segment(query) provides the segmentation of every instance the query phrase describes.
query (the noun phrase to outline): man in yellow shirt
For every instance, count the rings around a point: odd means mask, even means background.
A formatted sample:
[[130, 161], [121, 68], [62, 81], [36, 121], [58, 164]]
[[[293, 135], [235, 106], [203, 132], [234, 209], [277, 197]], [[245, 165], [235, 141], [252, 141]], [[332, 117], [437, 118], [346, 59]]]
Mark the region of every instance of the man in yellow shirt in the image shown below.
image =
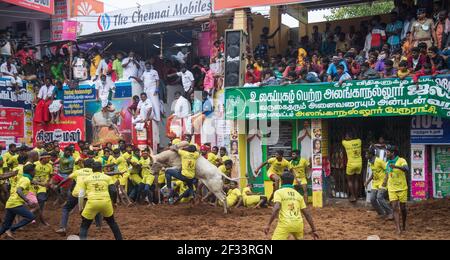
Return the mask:
[[156, 177], [152, 174], [151, 167], [152, 164], [151, 159], [149, 156], [149, 152], [148, 150], [144, 150], [141, 154], [141, 158], [139, 162], [141, 166], [142, 172], [141, 171], [142, 177], [142, 182], [143, 188], [142, 188], [144, 200], [146, 200], [150, 206], [151, 205], [152, 205], [154, 200], [155, 182], [154, 184], [155, 178]]
[[[48, 185], [50, 178], [53, 173], [53, 166], [49, 163], [50, 159], [50, 155], [46, 152], [45, 152], [40, 155], [39, 161], [35, 162], [35, 170], [36, 174], [33, 180], [43, 184]], [[45, 204], [48, 199], [47, 188], [46, 186], [38, 185], [33, 185], [33, 190], [37, 197], [38, 202], [40, 211], [40, 217], [39, 215], [41, 221], [44, 225], [49, 226], [49, 225], [45, 220], [44, 216], [44, 212]]]
[[278, 223], [271, 240], [287, 240], [291, 234], [297, 241], [304, 238], [304, 227], [302, 213], [305, 217], [312, 230], [313, 239], [317, 239], [319, 238], [311, 215], [303, 198], [293, 187], [294, 175], [290, 173], [284, 173], [281, 177], [282, 185], [280, 189], [275, 192], [274, 201], [275, 203], [272, 215], [264, 231], [267, 236], [269, 233], [272, 222], [278, 217]]
[[392, 209], [385, 197], [386, 197], [387, 193], [387, 189], [384, 187], [382, 187], [386, 174], [386, 162], [380, 158], [376, 156], [376, 150], [374, 147], [370, 147], [366, 154], [366, 159], [367, 159], [372, 172], [372, 174], [365, 183], [366, 188], [372, 180], [372, 188], [370, 192], [370, 200], [373, 207], [377, 212], [379, 216], [386, 217], [390, 220], [393, 219]]
[[251, 207], [256, 208], [265, 207], [267, 202], [267, 197], [256, 194], [255, 195], [252, 191], [253, 184], [249, 184], [244, 188], [242, 192], [242, 202], [244, 207], [251, 208]]
[[266, 162], [265, 162], [261, 165], [255, 170], [255, 177], [259, 175], [260, 171], [264, 166], [269, 165], [271, 165], [270, 166], [267, 172], [268, 177], [272, 180], [273, 184], [273, 192], [269, 200], [269, 204], [271, 202], [274, 196], [274, 194], [278, 189], [280, 185], [280, 176], [285, 172], [283, 171], [288, 170], [293, 174], [294, 174], [292, 169], [290, 169], [290, 163], [283, 157], [284, 155], [284, 151], [282, 150], [278, 150], [280, 151], [277, 151], [276, 157], [270, 159]]
[[[57, 185], [55, 189], [56, 189], [68, 181], [73, 180], [75, 184], [71, 194], [68, 197], [67, 201], [63, 207], [61, 221], [60, 225], [60, 229], [55, 232], [59, 234], [66, 235], [66, 231], [70, 213], [78, 204], [78, 200], [80, 187], [81, 182], [87, 177], [93, 174], [92, 168], [95, 161], [92, 159], [87, 159], [83, 161], [82, 168], [76, 171], [75, 171]], [[99, 215], [96, 219], [97, 224], [101, 221], [100, 217]]]
[[[6, 204], [6, 212], [5, 216], [4, 221], [0, 230], [0, 236], [7, 232], [7, 237], [13, 238], [12, 233], [13, 232], [25, 226], [33, 221], [37, 217], [25, 206], [31, 206], [33, 205], [31, 201], [29, 201], [26, 195], [32, 188], [31, 181], [35, 174], [35, 164], [29, 164], [23, 167], [23, 177], [19, 181], [8, 200]], [[17, 215], [23, 218], [20, 222], [15, 225], [12, 225], [14, 220]]]
[[[399, 234], [406, 231], [406, 227], [407, 213], [406, 203], [408, 198], [408, 188], [406, 175], [409, 173], [409, 167], [407, 162], [405, 159], [398, 156], [398, 147], [391, 145], [387, 145], [387, 156], [388, 160], [386, 168], [386, 176], [382, 188], [387, 186], [389, 197], [393, 210], [394, 219], [397, 230]], [[400, 213], [401, 211], [402, 222], [402, 226], [400, 226]]]
[[227, 206], [231, 208], [231, 207], [235, 206], [236, 208], [240, 206], [242, 203], [242, 195], [237, 183], [238, 182], [232, 181], [231, 181], [229, 185], [229, 191], [228, 189], [226, 200]]
[[357, 139], [353, 138], [351, 133], [346, 133], [345, 138], [342, 142], [343, 147], [344, 146], [347, 156], [347, 161], [346, 174], [347, 178], [348, 188], [350, 192], [349, 201], [352, 202], [356, 202], [359, 196], [360, 186], [360, 181], [362, 169], [362, 143], [361, 139]]
[[11, 170], [16, 167], [17, 167], [18, 163], [18, 159], [17, 148], [15, 144], [10, 144], [8, 148], [8, 151], [2, 156], [3, 158], [3, 166], [4, 170], [6, 168], [7, 171]]
[[218, 166], [222, 165], [225, 161], [230, 160], [230, 156], [229, 158], [227, 150], [225, 147], [221, 147], [219, 151], [219, 156], [220, 160], [219, 161]]
[[[79, 208], [82, 218], [80, 229], [80, 240], [87, 240], [88, 230], [96, 215], [101, 214], [111, 229], [116, 240], [122, 240], [122, 236], [119, 227], [115, 221], [113, 207], [111, 198], [116, 191], [114, 183], [111, 177], [102, 173], [102, 166], [99, 162], [94, 162], [93, 167], [93, 173], [82, 180], [79, 185]], [[87, 197], [87, 202], [85, 206], [84, 201]]]
[[308, 203], [307, 179], [307, 175], [306, 174], [308, 170], [309, 172], [310, 166], [310, 162], [304, 158], [300, 158], [300, 151], [296, 150], [292, 151], [292, 159], [290, 162], [290, 167], [295, 175], [294, 184], [294, 188], [295, 186], [297, 191], [301, 186], [303, 190], [303, 196], [305, 200], [305, 203]]
[[[190, 145], [185, 148], [180, 149], [176, 146], [172, 146], [171, 150], [178, 153], [181, 158], [182, 167], [181, 171], [176, 169], [167, 169], [165, 173], [167, 187], [169, 191], [169, 204], [173, 204], [178, 202], [183, 198], [196, 195], [193, 195], [193, 188], [196, 170], [196, 166], [197, 160], [200, 156], [195, 145]], [[180, 180], [187, 184], [188, 188], [184, 193], [180, 195], [178, 199], [174, 203], [173, 199], [172, 178]]]

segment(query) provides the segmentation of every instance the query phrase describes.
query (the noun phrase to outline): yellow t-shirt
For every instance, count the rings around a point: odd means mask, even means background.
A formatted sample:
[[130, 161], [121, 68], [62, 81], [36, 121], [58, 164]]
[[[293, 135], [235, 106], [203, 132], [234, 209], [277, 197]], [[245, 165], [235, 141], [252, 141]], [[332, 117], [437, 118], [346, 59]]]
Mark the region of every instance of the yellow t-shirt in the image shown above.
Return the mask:
[[[18, 173], [17, 175], [9, 179], [10, 187], [10, 192], [12, 193], [14, 190], [16, 186], [16, 185], [20, 179], [23, 175], [23, 169], [24, 165], [19, 164], [18, 166], [13, 169], [13, 171], [17, 171]], [[27, 165], [31, 163], [29, 162], [28, 161], [25, 165]]]
[[201, 156], [198, 152], [193, 152], [193, 153], [182, 150], [178, 150], [178, 154], [181, 156], [182, 166], [182, 175], [190, 179], [194, 178], [195, 176], [196, 163], [198, 158]]
[[83, 168], [76, 171], [69, 175], [70, 176], [68, 177], [76, 182], [76, 184], [72, 192], [72, 196], [75, 197], [79, 197], [80, 185], [85, 178], [93, 174], [93, 173], [92, 169], [88, 168]]
[[228, 190], [227, 195], [227, 206], [231, 207], [235, 205], [239, 200], [239, 199], [242, 195], [240, 189], [238, 188], [234, 188], [236, 189], [232, 189]]
[[222, 162], [223, 163], [228, 160], [231, 160], [229, 156], [225, 155], [220, 157]]
[[18, 154], [12, 155], [10, 152], [6, 152], [2, 157], [3, 157], [3, 161], [4, 163], [3, 168], [13, 169], [18, 166]]
[[131, 157], [133, 155], [127, 152], [126, 152], [122, 154], [122, 157], [126, 160], [128, 161]]
[[283, 187], [283, 186], [274, 193], [274, 203], [281, 203], [281, 208], [279, 214], [279, 218], [278, 225], [282, 227], [287, 227], [298, 226], [303, 224], [303, 220], [301, 210], [307, 208], [303, 197], [297, 191], [292, 188], [288, 187]]
[[[53, 174], [53, 168], [51, 164], [49, 163], [45, 164], [45, 165], [40, 162], [41, 161], [36, 161], [38, 162], [35, 162], [35, 175], [33, 179], [34, 180], [42, 183], [46, 183], [50, 180], [50, 175]], [[47, 188], [42, 186], [37, 185], [33, 185], [34, 191], [37, 195], [39, 193], [43, 193], [47, 192]]]
[[112, 159], [112, 163], [116, 165], [119, 172], [127, 172], [128, 170], [128, 164], [126, 159], [123, 155]]
[[80, 190], [82, 189], [86, 191], [87, 198], [88, 200], [105, 201], [111, 201], [108, 187], [114, 183], [111, 177], [104, 174], [100, 172], [95, 172], [82, 180], [80, 184]]
[[259, 195], [249, 195], [246, 193], [251, 193], [251, 188], [249, 187], [245, 187], [242, 192], [242, 196], [244, 205], [246, 207], [253, 207], [257, 205], [260, 201], [261, 200], [261, 196]]
[[231, 177], [231, 169], [229, 170], [226, 169], [225, 165], [222, 165], [218, 167], [219, 170], [226, 175], [226, 176]]
[[214, 165], [217, 165], [218, 160], [218, 156], [215, 154], [211, 152], [209, 154], [208, 152], [207, 159], [208, 161]]
[[[141, 183], [142, 183], [142, 178], [139, 174], [135, 168], [136, 167], [133, 167], [130, 172], [129, 179], [134, 183], [132, 184], [137, 185]], [[131, 159], [131, 164], [139, 164], [139, 159], [134, 156]]]
[[147, 159], [141, 158], [139, 162], [142, 168], [142, 172], [143, 183], [148, 185], [152, 185], [154, 181], [155, 178], [151, 170], [151, 159], [149, 156]]
[[26, 177], [21, 177], [18, 182], [17, 185], [11, 193], [11, 194], [6, 204], [6, 209], [9, 209], [21, 206], [26, 202], [17, 194], [17, 190], [19, 187], [23, 189], [23, 193], [26, 195], [32, 188], [30, 179]]
[[362, 146], [362, 142], [359, 138], [354, 140], [349, 140], [351, 141], [343, 140], [342, 143], [347, 153], [348, 163], [346, 164], [353, 166], [362, 166], [362, 158], [361, 154]]
[[403, 78], [406, 77], [410, 75], [410, 71], [408, 70], [407, 70], [404, 72], [400, 70], [397, 71], [397, 75], [399, 78]]
[[[165, 184], [166, 180], [165, 175], [165, 171], [161, 170], [159, 173], [158, 178], [158, 184]], [[161, 185], [160, 187], [162, 187]]]
[[268, 172], [269, 175], [274, 174], [276, 174], [280, 176], [282, 175], [285, 169], [289, 169], [290, 165], [289, 161], [283, 158], [281, 162], [276, 159], [278, 158], [272, 158], [268, 160], [268, 162], [270, 165]]
[[46, 151], [45, 150], [44, 148], [39, 148], [35, 147], [32, 151], [34, 151], [38, 153], [39, 156], [41, 154]]
[[385, 175], [386, 166], [386, 162], [385, 162], [381, 159], [378, 157], [377, 156], [373, 164], [369, 162], [369, 165], [371, 168], [373, 176], [373, 183], [372, 188], [375, 189], [379, 189], [381, 188], [385, 178], [386, 174]]
[[[398, 169], [393, 169], [389, 174], [387, 186], [389, 192], [403, 191], [408, 189], [407, 181], [405, 172]], [[396, 161], [395, 166], [402, 167], [408, 166], [408, 164], [406, 160], [402, 158], [398, 158], [397, 163]]]
[[290, 163], [289, 169], [291, 169], [294, 171], [295, 175], [295, 177], [301, 179], [306, 178], [306, 170], [310, 165], [309, 161], [303, 158], [301, 158], [297, 164], [292, 160]]
[[90, 71], [90, 75], [93, 79], [96, 75], [98, 66], [99, 66], [101, 60], [101, 56], [100, 55], [96, 55], [92, 60], [91, 62]]
[[172, 140], [172, 145], [176, 145], [182, 142], [181, 141], [181, 140], [177, 138], [176, 138]]

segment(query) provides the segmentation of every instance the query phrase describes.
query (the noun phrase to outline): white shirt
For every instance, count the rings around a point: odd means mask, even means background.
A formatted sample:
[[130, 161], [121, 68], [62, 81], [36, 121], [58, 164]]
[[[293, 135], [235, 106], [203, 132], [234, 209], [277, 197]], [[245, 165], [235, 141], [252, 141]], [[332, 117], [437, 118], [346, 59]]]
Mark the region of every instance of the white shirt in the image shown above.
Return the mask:
[[138, 104], [137, 109], [140, 110], [140, 114], [139, 114], [142, 120], [145, 120], [149, 118], [148, 112], [152, 109], [152, 104], [150, 100], [148, 98], [144, 101], [141, 100]]
[[179, 72], [178, 71], [177, 75], [182, 78], [182, 83], [183, 87], [186, 92], [192, 87], [192, 82], [195, 80], [193, 74], [189, 71], [187, 69], [185, 73]]
[[2, 48], [1, 46], [0, 53], [2, 55], [6, 55], [11, 56], [11, 45], [9, 41], [7, 41], [7, 42]]
[[96, 76], [107, 75], [108, 69], [108, 65], [103, 58], [100, 62], [100, 63], [97, 68]]
[[144, 83], [144, 92], [148, 94], [150, 91], [153, 95], [158, 86], [156, 84], [158, 80], [159, 82], [159, 76], [157, 71], [152, 69], [149, 71], [144, 71], [144, 72], [140, 78]]
[[140, 78], [143, 74], [145, 71], [145, 63], [146, 62], [142, 61], [137, 62], [139, 63], [140, 67], [138, 70], [138, 77]]
[[188, 54], [185, 54], [181, 51], [180, 51], [176, 54], [178, 55], [174, 55], [175, 58], [179, 63], [184, 64], [186, 63], [186, 60], [188, 56]]
[[45, 85], [43, 85], [40, 89], [38, 94], [38, 98], [40, 99], [44, 99], [52, 97], [55, 86], [52, 85], [48, 87]]
[[177, 101], [174, 108], [174, 113], [176, 117], [181, 118], [186, 118], [190, 116], [191, 108], [190, 109], [190, 104], [188, 100], [182, 96], [177, 100]]
[[[138, 76], [138, 69], [137, 65], [133, 62], [130, 62], [127, 66], [123, 68], [123, 75], [124, 79], [129, 80], [127, 79], [131, 76], [136, 77]], [[130, 58], [128, 57], [124, 59], [123, 58], [122, 65], [128, 64], [127, 63], [129, 62]], [[135, 57], [134, 59], [136, 60]]]
[[103, 99], [108, 99], [110, 91], [114, 91], [115, 87], [113, 82], [107, 78], [104, 84], [101, 80], [102, 79], [100, 79], [95, 82], [95, 88], [98, 92], [99, 99], [105, 100]]
[[5, 76], [13, 76], [18, 73], [15, 65], [14, 64], [10, 64], [10, 70], [8, 70], [7, 64], [5, 61], [0, 67], [0, 73], [4, 75]]

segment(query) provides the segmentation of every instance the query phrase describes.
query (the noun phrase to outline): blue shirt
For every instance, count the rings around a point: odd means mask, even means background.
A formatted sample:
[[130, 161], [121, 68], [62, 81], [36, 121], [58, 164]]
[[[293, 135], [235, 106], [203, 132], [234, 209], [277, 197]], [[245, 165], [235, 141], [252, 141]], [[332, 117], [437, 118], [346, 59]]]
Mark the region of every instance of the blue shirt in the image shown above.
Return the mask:
[[[328, 68], [327, 73], [327, 74], [332, 76], [334, 78], [337, 74], [337, 66], [333, 63], [331, 63]], [[348, 68], [346, 62], [343, 60], [339, 62], [339, 65], [343, 65], [344, 67], [344, 72], [348, 72]]]
[[[386, 32], [389, 33], [393, 33], [398, 30], [400, 30], [401, 33], [401, 31], [403, 28], [403, 22], [399, 20], [397, 22], [391, 23], [386, 26]], [[399, 34], [394, 35], [390, 36], [387, 42], [389, 45], [394, 46], [400, 45], [400, 33]]]
[[213, 111], [213, 107], [211, 102], [208, 98], [205, 102], [204, 100], [203, 107], [203, 114], [205, 114], [205, 116], [209, 116]]
[[64, 98], [64, 90], [62, 89], [55, 88], [54, 91], [55, 99], [58, 100], [63, 100]]

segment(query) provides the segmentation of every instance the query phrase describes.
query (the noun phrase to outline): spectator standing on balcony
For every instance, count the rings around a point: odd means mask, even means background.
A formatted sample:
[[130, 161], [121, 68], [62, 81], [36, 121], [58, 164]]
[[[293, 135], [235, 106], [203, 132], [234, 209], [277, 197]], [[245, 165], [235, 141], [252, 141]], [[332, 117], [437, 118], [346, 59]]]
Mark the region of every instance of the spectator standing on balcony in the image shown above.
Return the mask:
[[381, 22], [381, 17], [378, 15], [372, 18], [371, 22], [372, 28], [370, 34], [371, 32], [371, 42], [370, 46], [372, 50], [373, 49], [380, 50], [386, 40], [386, 32], [384, 28], [382, 27]]
[[130, 51], [128, 57], [123, 59], [122, 61], [123, 73], [123, 77], [126, 81], [131, 79], [132, 89], [132, 95], [140, 95], [141, 92], [142, 94], [143, 89], [141, 85], [137, 81], [132, 78], [134, 77], [138, 77], [138, 73], [140, 66], [138, 60], [136, 59], [134, 51]]
[[22, 78], [25, 80], [29, 81], [33, 81], [37, 80], [37, 73], [36, 68], [37, 64], [29, 57], [28, 56], [26, 64], [21, 67]]
[[422, 8], [417, 10], [417, 20], [412, 24], [410, 40], [414, 47], [418, 47], [419, 43], [423, 42], [427, 44], [427, 47], [431, 47], [433, 44], [433, 40], [436, 44], [437, 41], [436, 36], [436, 32], [434, 26], [433, 20], [426, 17], [426, 10]]
[[12, 56], [14, 52], [13, 51], [13, 45], [11, 41], [11, 37], [9, 32], [8, 32], [1, 36], [0, 41], [0, 53], [2, 60], [2, 62], [6, 62], [8, 59], [8, 58]]
[[329, 56], [335, 54], [336, 50], [336, 42], [334, 41], [334, 37], [333, 35], [329, 35], [325, 42], [323, 42], [321, 49], [321, 51], [322, 55], [327, 56]]
[[319, 29], [317, 25], [313, 26], [313, 31], [311, 35], [311, 46], [321, 46], [322, 42], [322, 35], [323, 34], [319, 33]]
[[161, 112], [160, 107], [159, 90], [160, 80], [158, 72], [155, 70], [153, 68], [149, 62], [145, 62], [145, 70], [141, 77], [135, 79], [139, 82], [144, 85], [144, 91], [147, 95], [148, 98], [152, 104], [153, 112], [154, 110], [154, 115], [153, 119], [158, 122], [161, 120]]
[[187, 70], [188, 69], [184, 66], [181, 66], [181, 68], [180, 72], [169, 74], [168, 77], [178, 76], [181, 80], [183, 86], [183, 90], [184, 90], [183, 96], [190, 97], [191, 92], [195, 91], [194, 90], [195, 83], [195, 79], [191, 71]]
[[97, 69], [100, 63], [101, 59], [102, 59], [100, 54], [99, 53], [98, 49], [94, 48], [93, 51], [92, 57], [90, 59], [90, 78], [94, 80], [97, 74]]
[[392, 52], [400, 47], [400, 38], [403, 27], [403, 22], [399, 19], [398, 14], [397, 12], [391, 12], [391, 23], [387, 24], [386, 29], [386, 33], [388, 38], [387, 43], [389, 44], [391, 52]]
[[52, 80], [48, 77], [45, 81], [45, 85], [42, 86], [39, 91], [37, 98], [37, 105], [35, 109], [34, 118], [34, 122], [37, 123], [42, 124], [46, 123], [50, 121], [50, 116], [49, 107], [52, 102], [53, 93], [55, 88], [52, 84]]
[[404, 23], [401, 35], [401, 40], [407, 39], [408, 40], [409, 40], [409, 36], [408, 38], [407, 35], [411, 30], [412, 25], [415, 21], [415, 19], [413, 14], [411, 11], [407, 11], [405, 15]]
[[75, 57], [72, 64], [73, 70], [73, 78], [76, 80], [82, 81], [87, 79], [88, 78], [87, 71], [87, 63], [85, 59], [85, 54], [82, 52], [80, 52], [78, 56], [79, 57]]
[[108, 105], [110, 100], [112, 100], [113, 93], [115, 92], [115, 86], [111, 79], [107, 77], [108, 76], [101, 74], [100, 79], [95, 82], [95, 87], [97, 91], [96, 98], [97, 96], [97, 101], [101, 102], [101, 105], [102, 109], [106, 108]]
[[123, 79], [124, 75], [124, 69], [122, 66], [122, 62], [123, 56], [120, 52], [116, 54], [116, 58], [113, 62], [112, 69], [116, 74], [116, 80], [120, 80]]
[[52, 80], [53, 79], [57, 81], [64, 81], [64, 77], [63, 68], [64, 64], [61, 60], [57, 58], [52, 63], [51, 68], [50, 66]]
[[53, 95], [53, 100], [50, 106], [49, 107], [49, 111], [51, 114], [51, 121], [52, 122], [49, 122], [54, 124], [59, 123], [60, 119], [60, 115], [63, 107], [63, 103], [64, 95], [63, 84], [61, 81], [57, 81], [59, 82], [56, 82], [56, 88], [54, 88]]
[[13, 63], [13, 59], [14, 58], [10, 57], [0, 66], [0, 73], [2, 77], [7, 78], [11, 81], [12, 86], [16, 88], [17, 92], [22, 85], [22, 81], [20, 77], [18, 76], [18, 72], [16, 67]]

